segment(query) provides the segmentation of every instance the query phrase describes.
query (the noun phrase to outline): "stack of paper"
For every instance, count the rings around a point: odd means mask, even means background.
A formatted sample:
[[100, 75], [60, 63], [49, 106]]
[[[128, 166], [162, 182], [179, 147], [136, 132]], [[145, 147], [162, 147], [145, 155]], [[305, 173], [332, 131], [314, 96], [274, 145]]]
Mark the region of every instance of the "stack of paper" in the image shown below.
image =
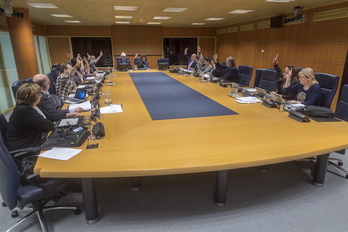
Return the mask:
[[100, 113], [103, 114], [112, 113], [116, 113], [123, 112], [122, 108], [122, 104], [113, 104], [113, 105], [100, 108]]
[[39, 155], [41, 157], [49, 158], [54, 159], [63, 160], [67, 160], [71, 158], [82, 151], [81, 149], [63, 148], [62, 148], [55, 147], [50, 150], [46, 151]]
[[236, 101], [240, 103], [247, 103], [247, 104], [251, 103], [255, 103], [262, 102], [262, 101], [255, 97], [237, 97]]
[[69, 109], [74, 109], [78, 107], [84, 108], [83, 109], [83, 111], [87, 111], [91, 110], [91, 103], [88, 101], [85, 102], [77, 104], [71, 104], [69, 105]]

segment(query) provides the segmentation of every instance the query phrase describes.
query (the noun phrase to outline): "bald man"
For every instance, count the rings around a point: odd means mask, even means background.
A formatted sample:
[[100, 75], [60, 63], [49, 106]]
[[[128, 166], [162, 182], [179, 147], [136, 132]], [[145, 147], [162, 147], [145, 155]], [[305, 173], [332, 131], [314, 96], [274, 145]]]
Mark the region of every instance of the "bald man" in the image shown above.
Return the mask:
[[63, 109], [65, 110], [56, 109], [55, 106], [49, 97], [50, 80], [49, 79], [46, 75], [42, 74], [38, 74], [33, 77], [33, 82], [37, 84], [41, 87], [42, 96], [40, 101], [37, 105], [38, 108], [43, 112], [47, 119], [52, 121], [53, 122], [65, 118], [79, 117], [83, 109], [80, 107], [74, 108], [76, 109]]

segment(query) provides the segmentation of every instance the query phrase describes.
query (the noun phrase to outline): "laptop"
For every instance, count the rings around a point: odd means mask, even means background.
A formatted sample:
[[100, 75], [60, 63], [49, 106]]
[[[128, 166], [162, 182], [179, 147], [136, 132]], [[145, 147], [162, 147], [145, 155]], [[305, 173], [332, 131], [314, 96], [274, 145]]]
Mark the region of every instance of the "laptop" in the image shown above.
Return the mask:
[[257, 91], [257, 95], [260, 97], [267, 96], [268, 94], [266, 90], [258, 87], [255, 87], [255, 88]]
[[285, 101], [283, 100], [281, 95], [275, 93], [271, 93], [270, 95], [273, 101], [277, 103], [277, 104], [281, 104]]
[[67, 103], [72, 104], [84, 102], [87, 96], [87, 89], [77, 89], [75, 94], [74, 97], [64, 101], [64, 103]]

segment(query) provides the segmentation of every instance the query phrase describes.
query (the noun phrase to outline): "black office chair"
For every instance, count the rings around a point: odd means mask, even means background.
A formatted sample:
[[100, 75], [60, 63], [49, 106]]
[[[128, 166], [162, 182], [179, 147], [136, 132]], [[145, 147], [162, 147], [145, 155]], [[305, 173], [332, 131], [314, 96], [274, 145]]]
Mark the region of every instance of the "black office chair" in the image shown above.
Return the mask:
[[16, 93], [18, 88], [23, 84], [22, 81], [18, 80], [16, 80], [12, 85], [11, 87], [13, 95], [14, 95], [14, 98], [16, 98]]
[[339, 76], [325, 73], [315, 73], [315, 78], [318, 82], [321, 88], [321, 93], [320, 106], [330, 108], [335, 94], [337, 90], [338, 84]]
[[158, 70], [162, 70], [164, 71], [168, 69], [169, 69], [169, 58], [160, 58], [157, 60], [158, 66]]
[[255, 84], [256, 87], [262, 88], [268, 91], [275, 91], [277, 87], [278, 79], [276, 70], [272, 69], [256, 69]]
[[239, 84], [242, 87], [248, 87], [251, 79], [253, 67], [251, 66], [247, 66], [241, 65], [239, 66], [238, 66]]
[[[340, 98], [337, 105], [335, 112], [335, 117], [339, 118], [345, 121], [348, 121], [348, 84], [345, 84], [342, 89], [341, 92]], [[328, 163], [334, 166], [340, 170], [345, 173], [345, 176], [348, 180], [348, 170], [342, 167], [343, 165], [343, 161], [340, 159], [330, 158]], [[344, 150], [336, 151], [336, 153], [343, 154], [345, 154], [345, 148]]]

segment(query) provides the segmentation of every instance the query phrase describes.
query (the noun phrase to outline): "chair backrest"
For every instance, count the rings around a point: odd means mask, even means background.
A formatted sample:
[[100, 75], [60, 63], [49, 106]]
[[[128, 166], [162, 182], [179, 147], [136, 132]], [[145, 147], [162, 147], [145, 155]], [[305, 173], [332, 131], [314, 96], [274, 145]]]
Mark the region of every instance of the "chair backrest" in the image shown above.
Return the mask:
[[348, 121], [348, 84], [345, 84], [342, 89], [341, 92], [340, 98], [337, 105], [335, 113], [335, 117], [337, 117], [343, 120]]
[[11, 88], [14, 96], [15, 99], [16, 97], [16, 93], [18, 88], [23, 84], [22, 81], [18, 80], [17, 80], [12, 84]]
[[1, 112], [0, 115], [0, 133], [3, 143], [6, 144], [6, 135], [8, 123], [6, 118], [5, 117]]
[[251, 79], [253, 67], [251, 66], [247, 66], [242, 65], [238, 66], [239, 83], [242, 86], [249, 86], [250, 81]]
[[265, 89], [269, 91], [275, 91], [277, 87], [278, 77], [277, 79], [277, 74], [276, 70], [272, 69], [257, 69], [256, 72], [255, 82], [255, 86], [258, 87]]
[[26, 83], [33, 83], [33, 77], [29, 77], [31, 78], [24, 79], [22, 82], [23, 84]]
[[49, 93], [52, 94], [56, 94], [56, 82], [57, 76], [55, 76], [55, 72], [53, 71], [50, 72], [45, 75], [49, 78], [49, 79], [51, 83], [50, 86]]
[[321, 88], [321, 97], [319, 106], [320, 105], [321, 106], [330, 108], [335, 94], [337, 90], [338, 84], [339, 76], [325, 73], [317, 73], [316, 72], [315, 77], [319, 84]]
[[17, 192], [20, 186], [20, 182], [19, 177], [17, 165], [15, 163], [13, 159], [3, 142], [1, 136], [0, 138], [0, 192], [3, 200], [6, 204], [10, 210], [11, 210], [17, 206], [17, 198], [18, 194]]

